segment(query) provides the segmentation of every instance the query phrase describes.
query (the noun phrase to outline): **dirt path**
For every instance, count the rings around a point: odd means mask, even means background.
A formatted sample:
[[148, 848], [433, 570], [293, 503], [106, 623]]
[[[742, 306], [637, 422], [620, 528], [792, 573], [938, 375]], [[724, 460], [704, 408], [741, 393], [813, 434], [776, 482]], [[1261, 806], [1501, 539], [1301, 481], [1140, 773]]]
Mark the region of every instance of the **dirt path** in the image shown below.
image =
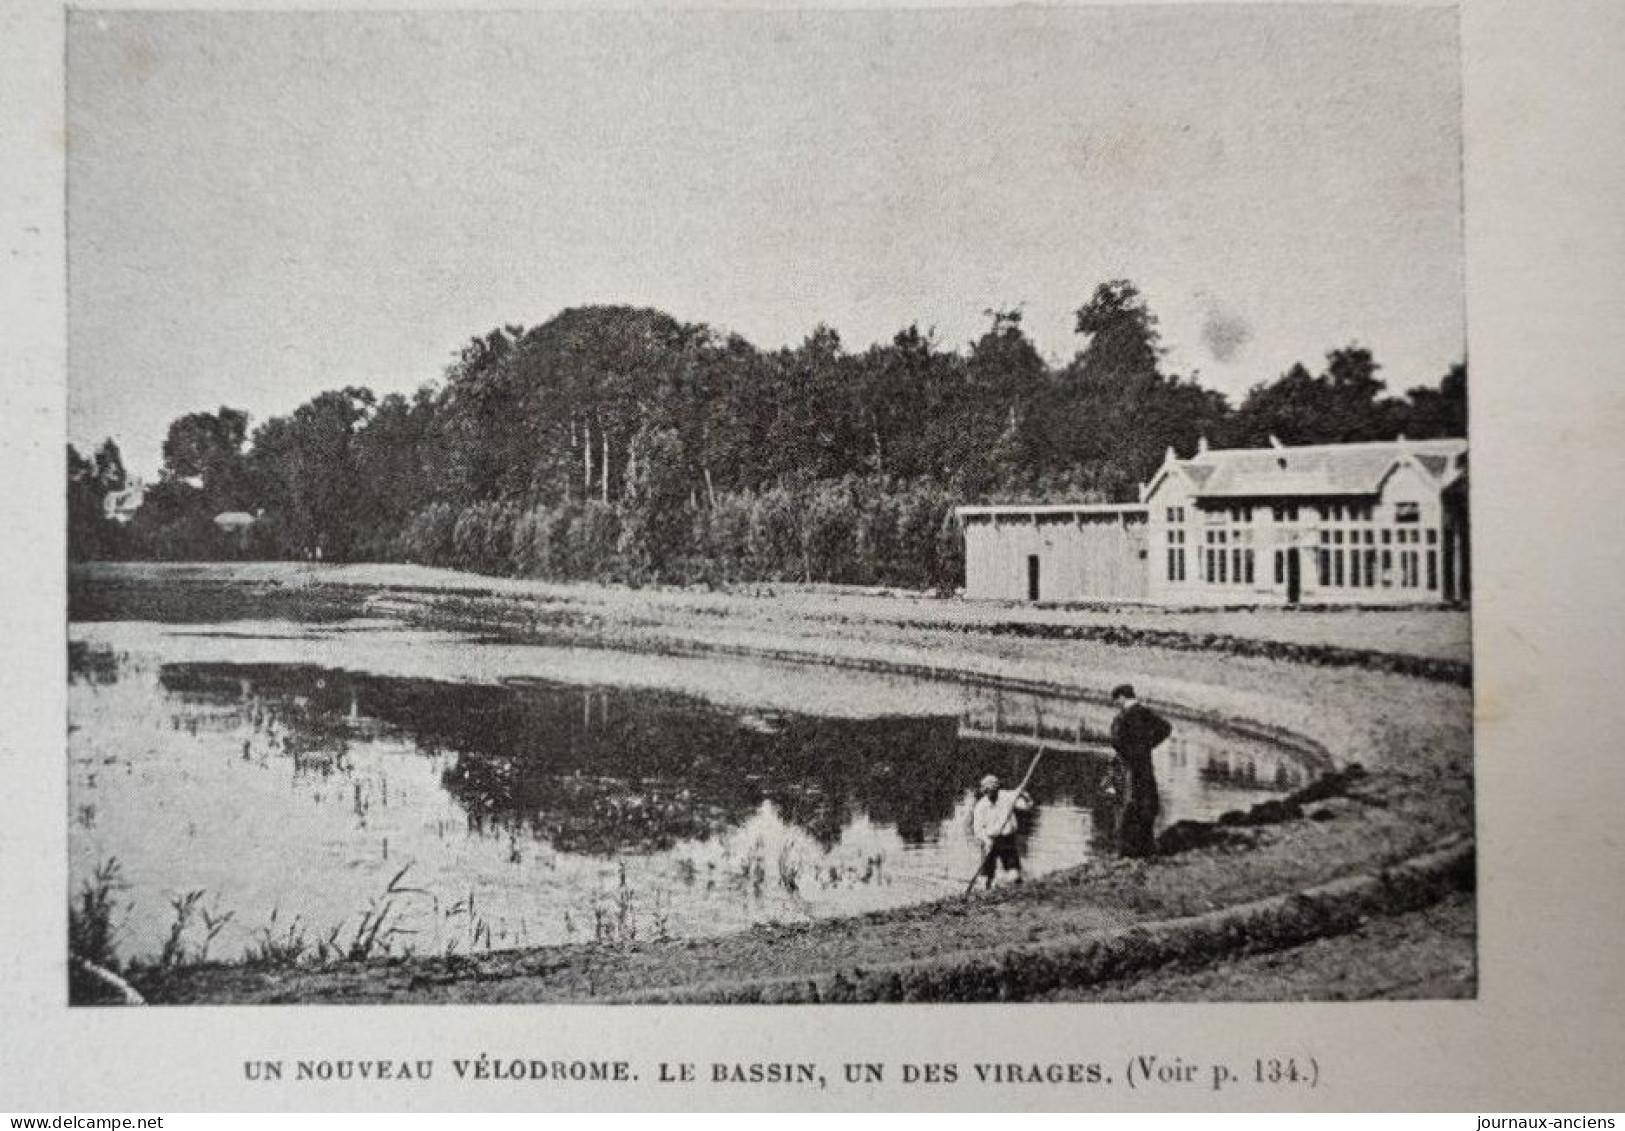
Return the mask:
[[1476, 989], [1476, 921], [1474, 901], [1469, 894], [1455, 894], [1426, 909], [1372, 921], [1352, 933], [1262, 954], [1250, 955], [1196, 969], [1172, 967], [1141, 977], [1082, 990], [1061, 991], [1041, 997], [1041, 1001], [1182, 1002], [1471, 998]]

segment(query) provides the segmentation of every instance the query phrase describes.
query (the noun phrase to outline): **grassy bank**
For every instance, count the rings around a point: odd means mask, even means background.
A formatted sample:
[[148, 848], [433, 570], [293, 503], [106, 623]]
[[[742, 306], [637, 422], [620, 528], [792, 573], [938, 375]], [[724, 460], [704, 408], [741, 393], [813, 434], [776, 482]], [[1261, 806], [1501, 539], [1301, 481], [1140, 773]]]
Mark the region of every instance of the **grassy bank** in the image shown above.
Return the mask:
[[[1288, 735], [1334, 764], [1360, 763], [1370, 772], [1287, 821], [1230, 830], [1207, 846], [1148, 861], [1100, 861], [1023, 888], [839, 921], [753, 930], [723, 939], [546, 948], [468, 958], [334, 963], [315, 970], [211, 965], [168, 971], [138, 986], [153, 1001], [519, 1001], [706, 996], [708, 985], [858, 984], [858, 972], [885, 966], [905, 985], [908, 970], [1072, 954], [1125, 930], [1196, 918], [1301, 892], [1361, 884], [1472, 835], [1471, 699], [1460, 678], [1467, 658], [1466, 614], [1456, 611], [1169, 612], [1141, 609], [1039, 609], [822, 589], [728, 592], [650, 591], [498, 580], [407, 567], [234, 565], [197, 567], [99, 566], [74, 577], [75, 614], [185, 619], [224, 598], [235, 615], [364, 614], [527, 639], [668, 652], [724, 652], [1038, 687], [1092, 697], [1127, 678], [1170, 712]], [[1240, 938], [1192, 957], [1197, 971], [1217, 972], [1255, 952], [1305, 953], [1320, 940], [1340, 937], [1351, 951], [1336, 996], [1388, 993], [1380, 942], [1361, 947], [1359, 921], [1334, 914], [1289, 928], [1255, 917]], [[1149, 971], [1106, 962], [1092, 983], [1136, 985]], [[948, 978], [936, 997], [997, 996], [1008, 991]], [[1051, 984], [1020, 982], [1022, 996], [1085, 993], [1081, 984], [1060, 977]], [[1457, 869], [1429, 898], [1465, 899], [1471, 876]], [[1415, 915], [1428, 905], [1374, 900], [1361, 915]], [[1452, 993], [1471, 992], [1471, 969], [1446, 962]], [[1233, 984], [1195, 979], [1192, 996], [1234, 996]], [[1203, 636], [1248, 642], [1247, 647], [1198, 646]], [[1389, 663], [1394, 657], [1442, 662], [1438, 668]]]

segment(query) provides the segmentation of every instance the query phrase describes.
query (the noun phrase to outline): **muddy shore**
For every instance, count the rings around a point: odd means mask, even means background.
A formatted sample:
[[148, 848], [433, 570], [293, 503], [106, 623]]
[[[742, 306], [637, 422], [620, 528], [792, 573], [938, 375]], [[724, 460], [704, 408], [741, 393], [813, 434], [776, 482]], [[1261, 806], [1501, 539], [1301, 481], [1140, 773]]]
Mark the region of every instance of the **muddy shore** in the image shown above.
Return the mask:
[[[682, 654], [726, 653], [983, 682], [1095, 698], [1124, 678], [1169, 712], [1288, 740], [1317, 768], [1364, 767], [1312, 803], [1182, 840], [1185, 849], [1148, 861], [1099, 861], [1019, 888], [837, 921], [758, 929], [718, 939], [540, 948], [455, 959], [386, 960], [284, 969], [211, 964], [160, 974], [132, 970], [130, 979], [151, 1002], [397, 1001], [981, 999], [990, 997], [1188, 1000], [1246, 996], [1247, 972], [1272, 955], [1269, 976], [1297, 997], [1436, 996], [1471, 996], [1472, 873], [1470, 648], [1464, 611], [1166, 611], [1129, 608], [1047, 609], [785, 586], [727, 593], [620, 589], [494, 579], [396, 566], [98, 566], [75, 572], [69, 585], [72, 616], [186, 620], [193, 615], [364, 615], [519, 639]], [[1396, 976], [1390, 947], [1397, 936], [1422, 978]]]

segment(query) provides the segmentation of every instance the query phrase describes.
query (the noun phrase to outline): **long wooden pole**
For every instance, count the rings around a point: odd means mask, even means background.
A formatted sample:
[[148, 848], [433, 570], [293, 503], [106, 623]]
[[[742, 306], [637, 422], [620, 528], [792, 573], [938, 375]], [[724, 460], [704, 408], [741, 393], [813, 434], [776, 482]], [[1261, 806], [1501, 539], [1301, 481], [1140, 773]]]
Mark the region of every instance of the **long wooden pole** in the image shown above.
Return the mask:
[[[1026, 788], [1046, 750], [1045, 746], [1041, 739], [1038, 751], [1016, 789], [1012, 801], [1012, 816], [1014, 802]], [[993, 853], [992, 845], [983, 856], [976, 871], [972, 874], [963, 895], [968, 898], [974, 889], [977, 880], [981, 875]]]

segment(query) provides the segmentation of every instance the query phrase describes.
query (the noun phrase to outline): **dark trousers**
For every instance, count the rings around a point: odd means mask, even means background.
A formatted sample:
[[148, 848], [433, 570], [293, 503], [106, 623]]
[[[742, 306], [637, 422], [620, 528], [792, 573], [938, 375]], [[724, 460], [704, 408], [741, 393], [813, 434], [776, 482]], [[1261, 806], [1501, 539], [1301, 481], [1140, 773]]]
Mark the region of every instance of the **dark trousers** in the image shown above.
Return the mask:
[[1155, 824], [1159, 811], [1159, 804], [1154, 796], [1146, 799], [1131, 798], [1122, 811], [1118, 829], [1119, 853], [1129, 857], [1143, 857], [1155, 854]]
[[1015, 835], [993, 837], [985, 857], [982, 868], [978, 875], [985, 877], [991, 883], [998, 869], [1002, 868], [1020, 873], [1022, 866]]

